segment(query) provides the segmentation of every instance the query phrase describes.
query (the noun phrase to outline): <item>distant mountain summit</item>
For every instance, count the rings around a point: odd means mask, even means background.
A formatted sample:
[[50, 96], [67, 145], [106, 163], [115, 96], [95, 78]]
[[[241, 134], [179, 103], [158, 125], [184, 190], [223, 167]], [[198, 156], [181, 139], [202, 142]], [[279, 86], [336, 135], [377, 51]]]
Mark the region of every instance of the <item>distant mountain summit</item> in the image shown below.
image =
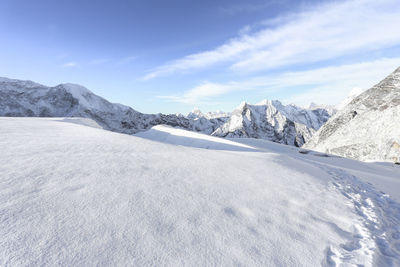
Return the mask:
[[369, 161], [400, 161], [400, 67], [375, 86], [357, 96], [353, 100], [335, 114], [312, 138], [304, 147], [322, 152], [329, 153], [360, 160]]
[[278, 101], [265, 100], [258, 104], [254, 105], [243, 103], [232, 113], [216, 112], [201, 113], [197, 108], [186, 116], [179, 114], [173, 115], [155, 114], [144, 114], [124, 105], [112, 103], [103, 98], [96, 95], [86, 88], [75, 84], [62, 84], [52, 87], [45, 86], [34, 82], [0, 78], [0, 116], [19, 117], [81, 117], [93, 119], [105, 129], [128, 134], [133, 134], [147, 130], [156, 125], [163, 124], [222, 137], [240, 137], [261, 138], [289, 145], [300, 146], [310, 139], [313, 133], [331, 117], [331, 112], [323, 108], [317, 107], [306, 109], [291, 105], [286, 106]]
[[330, 115], [328, 111], [320, 108], [312, 109], [306, 109], [298, 107], [294, 105], [284, 105], [279, 101], [265, 100], [255, 105], [251, 105], [243, 101], [232, 113], [228, 121], [211, 134], [215, 136], [235, 138], [236, 137], [258, 138], [265, 139], [280, 143], [296, 146], [301, 146], [310, 139], [314, 132], [318, 129], [329, 119]]

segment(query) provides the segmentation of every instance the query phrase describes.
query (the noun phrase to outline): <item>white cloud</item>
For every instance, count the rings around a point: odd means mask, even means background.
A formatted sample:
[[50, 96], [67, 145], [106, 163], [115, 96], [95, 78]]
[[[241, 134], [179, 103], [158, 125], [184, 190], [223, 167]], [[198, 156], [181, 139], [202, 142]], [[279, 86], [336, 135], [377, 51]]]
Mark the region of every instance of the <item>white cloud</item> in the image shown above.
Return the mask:
[[279, 17], [265, 23], [263, 28], [255, 32], [241, 31], [241, 34], [215, 49], [194, 54], [172, 61], [156, 68], [143, 78], [150, 79], [160, 76], [207, 67], [220, 63], [228, 64], [231, 70], [247, 72], [270, 69], [295, 64], [305, 64], [333, 58], [385, 48], [400, 44], [400, 32], [397, 27], [400, 23], [400, 6], [397, 0], [354, 0], [350, 1], [336, 1], [332, 3], [315, 6], [299, 13], [284, 17]]
[[[284, 91], [292, 96], [282, 100], [287, 103], [293, 103], [304, 106], [308, 106], [312, 102], [327, 104], [337, 104], [347, 96], [350, 90], [355, 87], [364, 88], [368, 88], [372, 86], [388, 75], [400, 65], [400, 58], [392, 58], [390, 59], [383, 59], [367, 62], [337, 66], [326, 67], [312, 70], [282, 73], [275, 76], [259, 76], [250, 78], [244, 81], [240, 81], [224, 83], [218, 83], [206, 82], [187, 91], [181, 95], [169, 96], [160, 96], [160, 97], [171, 101], [189, 104], [199, 104], [202, 102], [211, 100], [236, 91], [255, 91], [269, 95], [274, 94], [278, 95]], [[301, 87], [303, 92], [297, 92]], [[304, 87], [310, 89], [304, 91]]]
[[78, 64], [75, 62], [68, 62], [64, 64], [63, 63], [62, 67], [76, 67]]
[[216, 83], [204, 82], [204, 83], [191, 89], [187, 91], [181, 96], [158, 96], [161, 98], [169, 100], [174, 102], [178, 102], [188, 104], [198, 104], [202, 101], [210, 98], [211, 97], [216, 97], [230, 92], [236, 88], [234, 83], [226, 84], [220, 84]]

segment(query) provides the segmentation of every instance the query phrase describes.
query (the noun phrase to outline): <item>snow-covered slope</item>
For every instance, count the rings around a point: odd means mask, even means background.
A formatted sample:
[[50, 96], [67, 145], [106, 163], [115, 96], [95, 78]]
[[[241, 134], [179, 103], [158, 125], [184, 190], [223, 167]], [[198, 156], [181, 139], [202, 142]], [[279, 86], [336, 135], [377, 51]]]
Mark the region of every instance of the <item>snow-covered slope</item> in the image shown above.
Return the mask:
[[240, 104], [238, 108], [233, 111], [228, 121], [211, 134], [215, 136], [234, 138], [232, 137], [247, 137], [265, 139], [280, 143], [297, 146], [301, 146], [310, 139], [314, 132], [318, 129], [329, 119], [330, 115], [327, 110], [318, 108], [314, 109], [306, 109], [291, 105], [284, 106], [280, 101], [265, 100], [255, 105], [251, 105], [244, 102]]
[[209, 149], [225, 150], [244, 151], [255, 151], [256, 148], [246, 145], [241, 144], [237, 142], [226, 139], [218, 138], [211, 136], [199, 133], [193, 132], [189, 132], [185, 130], [164, 125], [158, 125], [153, 127], [149, 130], [144, 132], [137, 133], [135, 136], [155, 141], [182, 146], [186, 146], [193, 147]]
[[[400, 175], [400, 166], [369, 164], [340, 158], [324, 157], [301, 153], [296, 148], [253, 139], [239, 139], [243, 144], [231, 145], [228, 150], [212, 149], [228, 140], [199, 134], [194, 138], [209, 142], [208, 149], [172, 145], [108, 131], [78, 124], [89, 122], [70, 118], [0, 118], [0, 162], [0, 266], [7, 266], [186, 266], [305, 266], [332, 265], [399, 266], [400, 206], [391, 197], [361, 180], [365, 175], [374, 176], [376, 183], [382, 178], [395, 181]], [[170, 135], [193, 137], [191, 132], [168, 130]]]
[[391, 161], [400, 162], [400, 68], [399, 68], [375, 86], [354, 98], [348, 105], [343, 108], [322, 127], [304, 147], [307, 148], [365, 161]]

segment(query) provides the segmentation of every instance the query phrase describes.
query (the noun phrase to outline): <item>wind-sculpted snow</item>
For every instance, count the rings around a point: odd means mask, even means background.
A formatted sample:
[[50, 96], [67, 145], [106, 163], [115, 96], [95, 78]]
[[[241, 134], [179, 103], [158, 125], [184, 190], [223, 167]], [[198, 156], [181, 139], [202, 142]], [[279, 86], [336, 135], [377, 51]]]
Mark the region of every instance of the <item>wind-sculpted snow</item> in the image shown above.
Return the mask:
[[244, 102], [232, 113], [228, 121], [211, 134], [216, 136], [232, 138], [241, 137], [247, 137], [265, 139], [280, 143], [296, 146], [301, 146], [310, 139], [314, 132], [322, 126], [329, 118], [330, 114], [327, 110], [319, 108], [315, 109], [305, 109], [292, 105], [285, 106], [280, 101], [274, 101], [266, 100], [256, 105], [250, 105]]
[[383, 161], [400, 162], [400, 67], [377, 85], [359, 95], [355, 98], [328, 121], [313, 137], [304, 147], [323, 152], [366, 161]]
[[152, 140], [170, 144], [193, 147], [209, 149], [225, 150], [242, 151], [257, 151], [256, 148], [229, 140], [216, 137], [188, 131], [164, 125], [153, 126], [150, 130], [143, 132], [138, 133], [134, 136], [136, 136]]
[[[224, 139], [162, 126], [155, 127], [160, 131], [147, 132], [147, 139], [103, 130], [88, 119], [72, 118], [0, 118], [0, 162], [0, 266], [321, 266], [399, 266], [400, 238], [399, 204], [379, 188], [381, 180], [392, 181], [394, 189], [400, 173], [400, 166], [366, 163], [338, 157], [323, 157], [313, 153], [298, 153], [298, 148], [256, 139]], [[364, 177], [372, 177], [373, 185], [364, 182]], [[196, 139], [189, 142], [184, 137]]]

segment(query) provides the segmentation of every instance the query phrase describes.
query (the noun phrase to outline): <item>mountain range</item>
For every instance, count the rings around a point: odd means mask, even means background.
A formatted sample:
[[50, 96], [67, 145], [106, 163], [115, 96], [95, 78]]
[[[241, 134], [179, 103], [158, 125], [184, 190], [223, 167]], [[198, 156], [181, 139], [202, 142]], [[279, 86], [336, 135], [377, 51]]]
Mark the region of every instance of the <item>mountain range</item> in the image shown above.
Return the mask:
[[256, 105], [243, 103], [231, 113], [217, 112], [209, 112], [204, 114], [197, 109], [185, 116], [178, 114], [144, 114], [124, 105], [111, 103], [105, 99], [96, 95], [83, 86], [72, 84], [62, 84], [52, 87], [45, 86], [31, 81], [26, 81], [4, 78], [0, 78], [0, 116], [15, 117], [81, 117], [93, 119], [105, 129], [121, 133], [132, 134], [147, 130], [156, 125], [162, 124], [221, 137], [242, 137], [261, 138], [280, 143], [297, 146], [302, 146], [322, 124], [326, 122], [333, 113], [322, 108], [305, 109], [292, 105], [284, 106], [281, 102], [266, 100]]
[[211, 134], [215, 136], [234, 138], [241, 137], [264, 139], [276, 142], [300, 147], [311, 138], [315, 131], [319, 129], [332, 115], [328, 110], [320, 108], [310, 109], [301, 108], [294, 105], [284, 105], [279, 101], [265, 100], [255, 105], [251, 105], [244, 102], [240, 104], [238, 108], [234, 110], [228, 120]]
[[177, 114], [144, 114], [124, 105], [112, 103], [101, 97], [96, 95], [84, 87], [76, 84], [62, 84], [52, 87], [46, 86], [30, 81], [17, 80], [5, 78], [0, 78], [0, 116], [13, 117], [81, 117], [93, 119], [104, 129], [127, 134], [135, 134], [147, 130], [157, 125], [167, 125], [219, 137], [230, 138], [252, 138], [269, 140], [278, 143], [290, 145], [365, 161], [381, 161], [400, 162], [400, 67], [391, 74], [372, 88], [363, 92], [359, 89], [353, 90], [352, 95], [343, 102], [339, 111], [331, 106], [320, 106], [313, 104], [308, 108], [304, 108], [293, 105], [285, 105], [277, 100], [266, 100], [254, 105], [244, 102], [231, 112], [211, 112], [203, 113], [199, 110], [195, 109], [187, 115]]

